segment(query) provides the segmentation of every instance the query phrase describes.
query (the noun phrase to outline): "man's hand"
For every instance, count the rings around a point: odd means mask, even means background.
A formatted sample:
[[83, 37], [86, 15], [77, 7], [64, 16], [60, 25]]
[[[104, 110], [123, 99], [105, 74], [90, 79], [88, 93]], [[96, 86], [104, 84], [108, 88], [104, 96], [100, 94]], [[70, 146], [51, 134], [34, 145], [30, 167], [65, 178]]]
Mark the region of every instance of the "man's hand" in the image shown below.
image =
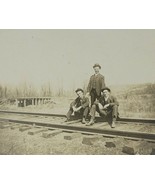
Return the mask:
[[81, 106], [77, 108], [76, 107], [76, 112], [80, 110], [82, 107]]
[[103, 110], [104, 107], [103, 107], [101, 103], [98, 103], [99, 109]]
[[81, 106], [77, 108], [74, 106], [72, 107], [74, 112], [78, 112], [82, 107]]
[[109, 104], [105, 104], [107, 105], [104, 105], [103, 109], [107, 109], [109, 106]]
[[72, 107], [74, 112], [76, 112], [76, 109], [74, 105], [73, 107]]

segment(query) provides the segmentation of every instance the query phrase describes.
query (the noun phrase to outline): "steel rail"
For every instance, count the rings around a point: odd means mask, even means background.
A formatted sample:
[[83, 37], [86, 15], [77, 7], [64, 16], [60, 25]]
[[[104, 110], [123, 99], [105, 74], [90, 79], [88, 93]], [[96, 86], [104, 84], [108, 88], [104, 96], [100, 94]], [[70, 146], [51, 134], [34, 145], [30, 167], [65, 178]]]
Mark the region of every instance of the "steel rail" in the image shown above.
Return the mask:
[[[55, 114], [45, 113], [29, 112], [14, 111], [0, 110], [0, 113], [5, 113], [20, 114], [33, 115], [42, 116], [46, 116], [61, 117], [66, 117], [65, 115], [61, 114]], [[137, 118], [125, 117], [121, 117], [117, 119], [118, 121], [125, 122], [129, 122], [133, 123], [131, 122], [146, 123], [155, 123], [155, 118]], [[97, 119], [101, 121], [103, 121], [103, 118], [99, 117]]]
[[44, 116], [49, 116], [62, 117], [67, 117], [65, 115], [61, 114], [57, 114], [43, 113], [32, 112], [28, 112], [14, 111], [0, 110], [0, 113], [6, 113], [19, 114], [33, 115]]
[[155, 142], [155, 134], [153, 133], [138, 132], [128, 131], [124, 131], [112, 129], [106, 129], [98, 128], [86, 127], [71, 125], [57, 124], [46, 122], [29, 121], [25, 120], [19, 120], [6, 118], [2, 118], [3, 122], [5, 120], [10, 122], [11, 123], [19, 123], [23, 124], [34, 125], [35, 124], [36, 126], [47, 127], [51, 129], [61, 129], [64, 131], [78, 132], [82, 133], [93, 134], [97, 134], [105, 136], [120, 137], [136, 139], [141, 139]]

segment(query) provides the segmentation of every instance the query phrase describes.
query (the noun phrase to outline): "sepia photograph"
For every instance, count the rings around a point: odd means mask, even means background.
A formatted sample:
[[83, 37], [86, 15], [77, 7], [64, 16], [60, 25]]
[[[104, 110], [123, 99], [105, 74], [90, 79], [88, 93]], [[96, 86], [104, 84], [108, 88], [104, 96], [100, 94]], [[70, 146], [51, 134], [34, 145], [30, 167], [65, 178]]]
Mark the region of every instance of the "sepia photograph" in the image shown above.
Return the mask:
[[0, 71], [0, 155], [155, 155], [155, 46], [155, 29], [0, 29], [0, 62], [1, 66]]
[[35, 184], [39, 185], [46, 184], [81, 185], [79, 184], [100, 185], [106, 184], [110, 185], [138, 184], [152, 184], [154, 180], [153, 168], [155, 149], [155, 54], [154, 50], [155, 40], [154, 4], [153, 0], [132, 1], [114, 0], [107, 1], [103, 0], [77, 0], [43, 0], [13, 0], [6, 0], [1, 2], [0, 11], [0, 126], [0, 164], [1, 184], [8, 185], [13, 184], [20, 185]]

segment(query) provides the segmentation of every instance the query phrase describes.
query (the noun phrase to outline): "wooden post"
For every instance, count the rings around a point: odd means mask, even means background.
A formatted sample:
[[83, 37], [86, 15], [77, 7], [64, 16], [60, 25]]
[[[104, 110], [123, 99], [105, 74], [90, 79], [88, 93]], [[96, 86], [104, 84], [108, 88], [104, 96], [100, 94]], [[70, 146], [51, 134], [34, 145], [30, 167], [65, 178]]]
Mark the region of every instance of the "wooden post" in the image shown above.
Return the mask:
[[24, 101], [24, 108], [26, 105], [26, 99], [22, 100]]
[[21, 106], [21, 100], [19, 98], [18, 105], [20, 108]]
[[32, 97], [32, 105], [34, 105], [34, 99]]
[[40, 105], [40, 97], [38, 100], [38, 104]]
[[18, 108], [18, 99], [16, 99], [16, 105]]
[[35, 101], [35, 105], [38, 105], [38, 99], [36, 97]]
[[36, 98], [34, 98], [34, 105], [36, 105]]

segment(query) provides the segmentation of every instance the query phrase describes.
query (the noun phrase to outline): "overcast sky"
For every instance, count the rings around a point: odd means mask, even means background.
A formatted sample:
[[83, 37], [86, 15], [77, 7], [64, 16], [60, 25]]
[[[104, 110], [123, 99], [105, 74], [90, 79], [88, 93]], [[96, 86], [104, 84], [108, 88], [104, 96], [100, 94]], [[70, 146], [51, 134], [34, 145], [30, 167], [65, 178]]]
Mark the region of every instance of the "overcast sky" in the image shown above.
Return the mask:
[[44, 83], [49, 82], [56, 86], [63, 84], [63, 87], [68, 88], [80, 87], [84, 82], [89, 80], [90, 76], [94, 72], [92, 67], [94, 63], [99, 63], [102, 67], [101, 73], [105, 76], [105, 80], [107, 85], [133, 84], [138, 83], [155, 82], [155, 30], [0, 30], [0, 83], [7, 84], [17, 85], [25, 81], [38, 86]]

